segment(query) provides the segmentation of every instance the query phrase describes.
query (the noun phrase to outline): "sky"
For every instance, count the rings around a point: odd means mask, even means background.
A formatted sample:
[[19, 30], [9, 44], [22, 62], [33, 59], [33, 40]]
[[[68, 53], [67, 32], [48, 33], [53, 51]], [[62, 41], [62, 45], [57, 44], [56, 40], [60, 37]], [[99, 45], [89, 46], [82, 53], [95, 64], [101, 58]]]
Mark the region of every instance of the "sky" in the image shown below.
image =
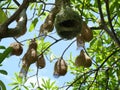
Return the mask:
[[[19, 57], [15, 56], [11, 56], [11, 57], [5, 59], [3, 63], [2, 63], [3, 65], [0, 69], [3, 69], [8, 71], [8, 75], [7, 76], [5, 75], [1, 75], [0, 73], [0, 80], [1, 80], [6, 84], [7, 88], [7, 90], [11, 90], [11, 87], [7, 85], [12, 82], [12, 81], [11, 77], [12, 78], [14, 77], [14, 73], [17, 72], [21, 71], [20, 70], [19, 62], [23, 56], [27, 49], [27, 46], [25, 41], [24, 45], [24, 49], [23, 54]], [[56, 62], [50, 63], [47, 59], [46, 61], [46, 67], [43, 69], [39, 70], [39, 74], [40, 78], [45, 78], [45, 79], [49, 78], [54, 81], [55, 80], [56, 80], [56, 84], [61, 87], [62, 86], [63, 86], [66, 81], [68, 82], [74, 79], [74, 76], [69, 72], [64, 76], [58, 77], [60, 78], [55, 78], [53, 75], [54, 63]], [[66, 47], [70, 44], [72, 40], [67, 40], [69, 41], [64, 40], [62, 41], [57, 43], [53, 46], [51, 47], [51, 51], [57, 56], [61, 56], [62, 54], [62, 53]], [[39, 30], [40, 26], [43, 22], [42, 20], [40, 23], [38, 23], [34, 31], [32, 32], [28, 32], [23, 36], [19, 38], [18, 37], [18, 41], [22, 41], [30, 38], [34, 38], [35, 35], [38, 35]], [[70, 53], [71, 51], [72, 53], [72, 55], [75, 56], [78, 54], [79, 54], [79, 50], [76, 50], [76, 43], [74, 43], [67, 51], [64, 56], [65, 61], [66, 60], [69, 59]], [[3, 45], [7, 47], [13, 42], [14, 42], [16, 41], [12, 38], [4, 38], [6, 39], [2, 39], [2, 42], [1, 40], [0, 45]], [[31, 15], [31, 11], [27, 11], [28, 18], [29, 18], [33, 15]], [[32, 77], [29, 81], [36, 81], [36, 77]], [[34, 64], [31, 67], [31, 69], [36, 70], [36, 68]], [[10, 27], [14, 27], [15, 25], [15, 23], [12, 23], [10, 26]], [[27, 26], [29, 30], [30, 23], [29, 21], [27, 25]], [[58, 38], [60, 38], [59, 36], [55, 34], [56, 35], [52, 35]], [[46, 41], [53, 41], [50, 39], [46, 39]], [[49, 2], [54, 2], [53, 0], [49, 0]], [[31, 73], [33, 74], [36, 72]], [[28, 81], [27, 84], [29, 83]], [[29, 73], [28, 74], [29, 76]]]

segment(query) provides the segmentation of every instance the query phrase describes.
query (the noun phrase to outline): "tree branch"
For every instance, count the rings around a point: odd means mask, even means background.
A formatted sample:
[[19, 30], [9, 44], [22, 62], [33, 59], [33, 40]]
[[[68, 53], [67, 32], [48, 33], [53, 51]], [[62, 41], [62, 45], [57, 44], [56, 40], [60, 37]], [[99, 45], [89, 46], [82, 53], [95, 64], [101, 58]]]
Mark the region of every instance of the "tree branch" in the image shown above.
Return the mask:
[[19, 17], [17, 16], [21, 14], [19, 13], [21, 13], [23, 9], [27, 8], [29, 3], [29, 0], [23, 0], [22, 6], [21, 4], [19, 8], [7, 21], [3, 24], [3, 26], [7, 26], [17, 18], [15, 17]]
[[19, 2], [17, 0], [13, 0], [17, 6], [20, 6]]
[[115, 39], [116, 39], [116, 41], [120, 47], [120, 42], [116, 34], [112, 24], [112, 20], [110, 16], [112, 15], [110, 15], [109, 4], [109, 0], [105, 0], [106, 7], [107, 15], [110, 27]]
[[63, 59], [63, 56], [67, 50], [76, 40], [75, 40], [71, 42], [68, 46], [63, 52], [61, 56]]
[[101, 4], [100, 0], [97, 0], [98, 4], [99, 14], [100, 12], [101, 23], [104, 29], [110, 36], [120, 47], [120, 44], [116, 38], [115, 38], [113, 34], [108, 28], [105, 22], [102, 10]]
[[[21, 4], [19, 8], [7, 21], [6, 21], [1, 25], [0, 26], [0, 39], [7, 37], [13, 37], [19, 35], [19, 33], [22, 33], [19, 31], [22, 31], [20, 30], [24, 28], [22, 26], [21, 28], [22, 23], [21, 25], [22, 21], [20, 21], [18, 22], [16, 27], [14, 28], [8, 28], [9, 24], [13, 22], [13, 21], [17, 19], [23, 10], [23, 9], [27, 9], [27, 8], [29, 4], [29, 0], [23, 0], [22, 6]], [[26, 19], [26, 16], [25, 17]], [[24, 20], [24, 17], [23, 18]], [[25, 23], [24, 22], [24, 24], [25, 24]], [[17, 31], [17, 29], [18, 29], [18, 30]], [[19, 26], [19, 25], [20, 25], [20, 26]]]
[[90, 27], [91, 30], [99, 30], [104, 28], [101, 26], [97, 27]]

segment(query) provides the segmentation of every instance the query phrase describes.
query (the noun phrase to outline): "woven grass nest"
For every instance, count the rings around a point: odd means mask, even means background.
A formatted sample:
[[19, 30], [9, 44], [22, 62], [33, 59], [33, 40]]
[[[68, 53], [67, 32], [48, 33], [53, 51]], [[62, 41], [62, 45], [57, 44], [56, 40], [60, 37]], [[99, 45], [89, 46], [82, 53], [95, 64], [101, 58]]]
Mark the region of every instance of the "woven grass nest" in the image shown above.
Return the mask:
[[82, 25], [82, 20], [79, 14], [71, 8], [69, 7], [64, 7], [66, 8], [62, 8], [58, 14], [56, 15], [55, 22], [55, 27], [58, 34], [61, 38], [68, 39], [72, 39], [78, 35], [81, 31]]

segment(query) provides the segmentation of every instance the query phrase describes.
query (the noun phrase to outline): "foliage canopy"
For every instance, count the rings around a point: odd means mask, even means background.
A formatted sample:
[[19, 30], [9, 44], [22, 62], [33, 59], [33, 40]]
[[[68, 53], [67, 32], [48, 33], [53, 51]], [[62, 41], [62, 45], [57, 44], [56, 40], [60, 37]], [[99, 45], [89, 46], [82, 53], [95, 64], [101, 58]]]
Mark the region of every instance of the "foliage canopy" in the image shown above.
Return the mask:
[[[51, 79], [46, 80], [42, 79], [43, 84], [39, 85], [38, 74], [38, 69], [35, 74], [37, 78], [36, 84], [32, 83], [31, 82], [30, 86], [26, 86], [25, 83], [26, 82], [28, 78], [24, 79], [19, 78], [19, 74], [15, 74], [15, 76], [13, 82], [9, 85], [14, 87], [13, 88], [13, 89], [18, 90], [23, 89], [27, 90], [31, 89], [35, 89], [37, 84], [37, 90], [55, 90], [59, 89], [68, 90], [72, 87], [73, 90], [119, 90], [120, 88], [120, 52], [120, 21], [120, 1], [118, 0], [63, 0], [55, 0], [55, 4], [54, 2], [47, 2], [47, 0], [22, 0], [22, 4], [19, 0], [1, 0], [0, 3], [0, 38], [1, 40], [5, 40], [7, 38], [14, 38], [16, 42], [20, 43], [24, 46], [25, 45], [21, 43], [27, 42], [27, 44], [30, 44], [26, 41], [30, 41], [32, 39], [36, 39], [36, 41], [38, 45], [37, 50], [38, 56], [42, 55], [47, 56], [50, 62], [54, 62], [54, 60], [58, 60], [60, 58], [64, 59], [63, 58], [64, 54], [71, 45], [76, 42], [76, 38], [69, 40], [71, 42], [68, 46], [63, 52], [61, 56], [55, 57], [51, 60], [50, 57], [53, 51], [49, 48], [57, 43], [65, 39], [59, 37], [59, 40], [56, 35], [57, 35], [56, 30], [53, 30], [54, 26], [54, 21], [56, 14], [60, 11], [61, 7], [66, 5], [69, 6], [81, 16], [83, 21], [85, 21], [89, 27], [93, 34], [93, 38], [90, 42], [82, 42], [82, 46], [81, 44], [76, 46], [76, 47], [84, 49], [84, 50], [91, 59], [92, 61], [92, 66], [88, 68], [81, 66], [79, 67], [75, 66], [75, 60], [77, 56], [77, 54], [75, 57], [70, 54], [69, 58], [70, 59], [65, 61], [68, 63], [68, 70], [71, 74], [75, 76], [71, 82], [67, 82], [63, 87], [56, 86], [55, 83], [50, 80]], [[12, 48], [4, 46], [5, 45], [0, 45], [0, 67], [4, 66], [5, 65], [1, 63], [4, 62], [5, 58], [10, 58], [10, 53], [12, 52]], [[23, 37], [25, 33], [30, 33], [34, 32], [38, 24], [40, 24], [40, 31], [35, 35], [31, 38], [26, 39], [22, 41], [19, 41], [19, 36]], [[3, 82], [5, 82], [0, 80], [0, 89], [6, 90], [6, 88]], [[14, 21], [18, 22], [15, 28], [11, 27], [7, 27]], [[8, 75], [7, 74], [7, 70], [0, 70], [0, 74]], [[53, 8], [52, 10], [47, 8], [50, 4]], [[45, 41], [45, 39], [49, 39], [48, 38], [52, 39], [52, 41]], [[30, 25], [26, 27], [27, 22], [31, 23], [30, 24]], [[27, 15], [27, 17], [29, 13], [30, 15], [27, 20], [26, 14]], [[31, 11], [27, 14], [26, 10]], [[39, 23], [44, 20], [43, 24]], [[27, 30], [27, 32], [25, 31], [23, 30]], [[66, 28], [63, 29], [67, 30]], [[68, 35], [68, 32], [67, 34], [64, 35]], [[65, 5], [62, 4], [65, 3]]]

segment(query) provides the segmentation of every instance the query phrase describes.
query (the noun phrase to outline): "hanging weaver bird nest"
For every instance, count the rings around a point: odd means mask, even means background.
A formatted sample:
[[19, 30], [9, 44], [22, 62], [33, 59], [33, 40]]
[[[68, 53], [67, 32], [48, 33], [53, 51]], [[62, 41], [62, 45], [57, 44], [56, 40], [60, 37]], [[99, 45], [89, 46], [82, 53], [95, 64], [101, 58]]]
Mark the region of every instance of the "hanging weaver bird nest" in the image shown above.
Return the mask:
[[55, 21], [55, 27], [58, 34], [61, 38], [67, 39], [71, 39], [75, 37], [81, 32], [82, 24], [82, 20], [80, 15], [75, 11], [71, 8], [67, 6], [66, 7], [62, 7], [60, 11], [56, 16]]
[[54, 69], [54, 75], [55, 77], [64, 76], [67, 72], [67, 68], [68, 68], [67, 64], [64, 59], [60, 58], [60, 60], [59, 58], [55, 64]]
[[22, 45], [20, 43], [14, 42], [15, 43], [11, 43], [9, 47], [13, 48], [12, 49], [11, 55], [21, 56], [20, 55], [22, 54], [23, 50]]
[[91, 58], [85, 53], [87, 52], [85, 52], [82, 50], [81, 49], [80, 55], [76, 57], [75, 64], [77, 66], [79, 66], [90, 67], [92, 64]]
[[41, 69], [45, 67], [46, 64], [43, 54], [40, 56], [39, 55], [37, 62], [36, 60], [36, 64], [37, 68]]

